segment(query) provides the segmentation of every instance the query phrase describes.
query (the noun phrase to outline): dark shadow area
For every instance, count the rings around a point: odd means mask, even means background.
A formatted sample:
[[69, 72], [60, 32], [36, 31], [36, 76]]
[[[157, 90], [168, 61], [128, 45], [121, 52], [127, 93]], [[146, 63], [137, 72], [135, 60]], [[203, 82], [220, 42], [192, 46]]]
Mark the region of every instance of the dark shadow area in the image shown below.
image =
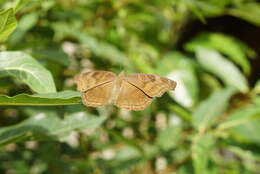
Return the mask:
[[243, 20], [230, 16], [220, 16], [222, 17], [211, 18], [207, 19], [207, 23], [205, 24], [199, 21], [192, 21], [185, 27], [181, 37], [178, 44], [181, 47], [185, 43], [190, 40], [198, 34], [204, 32], [219, 32], [225, 34], [231, 35], [239, 39], [255, 50], [258, 56], [254, 59], [249, 59], [251, 66], [252, 70], [250, 74], [249, 79], [250, 86], [253, 86], [260, 77], [260, 47], [259, 43], [260, 39], [260, 28]]

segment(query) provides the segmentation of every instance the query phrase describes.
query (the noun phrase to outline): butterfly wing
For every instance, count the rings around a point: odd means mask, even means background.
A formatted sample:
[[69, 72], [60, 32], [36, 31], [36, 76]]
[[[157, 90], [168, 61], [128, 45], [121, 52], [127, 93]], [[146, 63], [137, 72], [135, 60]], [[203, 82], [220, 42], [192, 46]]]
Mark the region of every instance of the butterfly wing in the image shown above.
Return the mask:
[[147, 74], [134, 74], [126, 77], [126, 80], [133, 85], [142, 90], [146, 94], [151, 97], [159, 97], [163, 95], [166, 91], [170, 90], [174, 90], [176, 86], [176, 82], [166, 78], [155, 75]]
[[77, 90], [81, 92], [84, 92], [100, 85], [111, 82], [116, 78], [116, 75], [114, 73], [106, 71], [92, 71], [94, 72], [89, 72], [78, 74], [80, 75], [75, 76], [75, 81], [77, 84]]
[[83, 92], [82, 96], [82, 100], [85, 105], [88, 106], [95, 107], [104, 105], [109, 103], [109, 101], [111, 96], [111, 92], [113, 87], [113, 82], [107, 82], [107, 83], [100, 85], [96, 87], [90, 89], [84, 92]]
[[151, 97], [147, 96], [144, 92], [133, 85], [124, 80], [123, 82], [122, 80], [121, 88], [120, 88], [118, 96], [114, 104], [120, 108], [122, 108], [130, 110], [141, 110], [145, 109], [145, 107], [151, 103], [152, 99]]

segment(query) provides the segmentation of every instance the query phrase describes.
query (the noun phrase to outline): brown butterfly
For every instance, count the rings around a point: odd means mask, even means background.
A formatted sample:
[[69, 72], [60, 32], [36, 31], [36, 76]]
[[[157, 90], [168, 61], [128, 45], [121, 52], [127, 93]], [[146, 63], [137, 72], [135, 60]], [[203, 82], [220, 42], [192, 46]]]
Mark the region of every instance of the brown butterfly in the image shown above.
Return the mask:
[[175, 89], [176, 85], [176, 82], [166, 78], [155, 75], [147, 74], [136, 74], [125, 76], [123, 72], [118, 75], [111, 72], [105, 71], [96, 71], [92, 72], [88, 72], [80, 74], [74, 77], [77, 84], [77, 90], [82, 93], [82, 97], [83, 103], [87, 106], [95, 107], [100, 106], [107, 104], [113, 104], [120, 108], [131, 110], [142, 110], [151, 103], [153, 97], [159, 97], [163, 95], [166, 91]]

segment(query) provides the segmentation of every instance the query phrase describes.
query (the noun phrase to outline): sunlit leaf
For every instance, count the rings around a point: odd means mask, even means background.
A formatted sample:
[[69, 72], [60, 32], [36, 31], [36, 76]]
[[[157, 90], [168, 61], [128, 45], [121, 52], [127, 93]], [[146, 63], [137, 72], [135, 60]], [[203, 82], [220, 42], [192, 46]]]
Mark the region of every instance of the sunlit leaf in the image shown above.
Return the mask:
[[190, 51], [195, 51], [200, 48], [202, 47], [211, 49], [215, 49], [220, 52], [228, 56], [226, 57], [229, 58], [242, 67], [243, 70], [247, 75], [250, 71], [250, 65], [248, 60], [247, 59], [246, 55], [248, 48], [244, 44], [234, 38], [230, 36], [219, 33], [202, 33], [189, 42], [185, 45], [186, 49]]
[[99, 117], [88, 114], [84, 112], [79, 112], [66, 116], [63, 120], [55, 116], [47, 114], [43, 112], [39, 112], [39, 113], [17, 125], [0, 128], [0, 146], [10, 143], [14, 143], [27, 140], [44, 140], [48, 139], [57, 140], [64, 140], [70, 133], [72, 131], [76, 129], [78, 130], [83, 129], [94, 129], [100, 126], [107, 117]]
[[172, 97], [179, 103], [183, 106], [188, 107], [193, 107], [196, 102], [197, 102], [198, 94], [198, 82], [196, 76], [195, 68], [192, 61], [190, 60], [186, 57], [179, 53], [175, 52], [176, 53], [169, 54], [163, 58], [163, 60], [159, 62], [157, 66], [158, 66], [157, 70], [158, 74], [165, 75], [166, 75], [171, 79], [177, 82], [177, 85], [175, 90], [171, 94]]
[[231, 97], [235, 92], [236, 91], [232, 88], [229, 88], [224, 90], [213, 93], [209, 98], [205, 100], [195, 109], [193, 117], [193, 125], [201, 132], [203, 132], [213, 124], [222, 114], [226, 109], [229, 103], [229, 100]]
[[75, 91], [63, 91], [61, 92], [54, 93], [38, 94], [32, 95], [24, 94], [20, 94], [12, 97], [4, 95], [0, 95], [0, 105], [7, 105], [12, 106], [10, 105], [19, 106], [48, 106], [65, 105], [80, 104], [81, 102], [81, 100], [80, 93]]
[[260, 94], [260, 80], [258, 80], [255, 85], [253, 91], [255, 92], [253, 93]]
[[232, 15], [243, 19], [258, 26], [260, 26], [260, 3], [256, 2], [246, 2], [248, 3], [243, 3], [235, 8], [229, 8], [227, 12]]
[[13, 9], [7, 9], [9, 10], [1, 11], [0, 12], [0, 42], [3, 41], [5, 41], [9, 36], [15, 29], [17, 25], [17, 22], [14, 14]]
[[189, 7], [190, 11], [192, 11], [194, 14], [201, 22], [206, 23], [206, 20], [201, 11], [196, 5], [197, 4], [193, 1], [187, 0], [183, 0], [185, 1], [181, 1], [187, 6], [188, 9]]
[[56, 88], [54, 82], [54, 81], [50, 72], [29, 55], [22, 52], [17, 52], [6, 51], [0, 53], [0, 75], [11, 76], [16, 78], [25, 83], [33, 90], [38, 93], [47, 93], [56, 92]]
[[14, 9], [15, 13], [21, 9], [31, 1], [33, 0], [16, 0], [16, 3]]
[[202, 1], [192, 0], [191, 2], [195, 4], [196, 4], [197, 8], [201, 10], [199, 11], [205, 16], [210, 17], [214, 17], [219, 15], [223, 13], [225, 4], [229, 2], [227, 1]]
[[196, 53], [196, 56], [200, 65], [206, 70], [214, 74], [220, 78], [226, 85], [234, 87], [238, 89], [243, 92], [249, 91], [248, 90], [248, 85], [246, 79], [236, 66], [231, 62], [223, 57], [222, 55], [215, 51], [206, 49], [198, 49]]

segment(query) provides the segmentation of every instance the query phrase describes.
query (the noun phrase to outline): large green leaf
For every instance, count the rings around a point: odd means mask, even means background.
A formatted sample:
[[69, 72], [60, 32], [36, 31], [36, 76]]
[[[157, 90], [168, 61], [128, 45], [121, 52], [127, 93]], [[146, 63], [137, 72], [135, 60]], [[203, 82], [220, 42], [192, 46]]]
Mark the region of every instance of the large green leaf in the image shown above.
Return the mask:
[[193, 125], [201, 132], [203, 132], [218, 119], [221, 115], [226, 109], [229, 103], [229, 100], [234, 93], [236, 91], [232, 88], [229, 88], [224, 90], [213, 93], [209, 98], [205, 100], [195, 109], [193, 119]]
[[163, 61], [158, 62], [157, 73], [161, 75], [166, 75], [171, 79], [177, 82], [177, 86], [174, 92], [170, 93], [173, 98], [179, 103], [183, 106], [188, 107], [193, 107], [196, 102], [197, 102], [198, 96], [198, 81], [196, 75], [195, 68], [193, 62], [188, 58], [177, 52], [173, 52], [173, 53], [167, 55], [161, 60]]
[[205, 49], [198, 49], [196, 52], [196, 56], [200, 65], [206, 70], [214, 74], [220, 78], [226, 85], [234, 87], [238, 89], [243, 92], [247, 92], [248, 90], [248, 85], [246, 79], [236, 66], [231, 62], [225, 58], [220, 54], [217, 52], [213, 50]]
[[80, 104], [81, 102], [81, 100], [80, 93], [75, 91], [63, 91], [61, 92], [54, 93], [40, 94], [32, 95], [24, 94], [20, 94], [12, 97], [4, 95], [0, 95], [0, 105], [5, 105], [24, 106], [50, 106], [63, 105]]
[[215, 141], [213, 136], [211, 134], [207, 134], [203, 135], [199, 134], [194, 137], [193, 136], [192, 147], [192, 160], [193, 166], [195, 170], [195, 174], [209, 174], [210, 172], [208, 165], [209, 161], [209, 154], [211, 149], [214, 144]]
[[0, 53], [0, 76], [6, 75], [5, 76], [9, 75], [16, 78], [25, 83], [33, 90], [38, 93], [47, 93], [56, 92], [56, 88], [54, 82], [54, 81], [50, 72], [29, 55], [22, 52], [16, 51], [15, 52], [9, 51], [5, 51]]
[[79, 112], [71, 114], [66, 116], [63, 120], [54, 115], [43, 112], [38, 112], [37, 114], [24, 121], [19, 124], [12, 126], [5, 127], [0, 129], [0, 146], [10, 143], [14, 143], [27, 140], [43, 140], [47, 139], [60, 140], [64, 140], [70, 133], [72, 131], [76, 129], [93, 129], [99, 127], [107, 117], [99, 117], [88, 114], [84, 112]]
[[0, 12], [0, 42], [3, 41], [5, 41], [12, 32], [13, 32], [17, 25], [17, 22], [14, 14], [13, 9], [7, 9], [9, 10], [1, 11]]
[[189, 42], [185, 45], [186, 49], [190, 51], [195, 51], [201, 47], [209, 48], [211, 49], [215, 49], [220, 52], [224, 54], [229, 58], [242, 67], [243, 71], [248, 74], [250, 71], [250, 65], [248, 59], [247, 61], [246, 53], [248, 48], [243, 44], [234, 38], [220, 33], [204, 33], [199, 35], [191, 41]]

